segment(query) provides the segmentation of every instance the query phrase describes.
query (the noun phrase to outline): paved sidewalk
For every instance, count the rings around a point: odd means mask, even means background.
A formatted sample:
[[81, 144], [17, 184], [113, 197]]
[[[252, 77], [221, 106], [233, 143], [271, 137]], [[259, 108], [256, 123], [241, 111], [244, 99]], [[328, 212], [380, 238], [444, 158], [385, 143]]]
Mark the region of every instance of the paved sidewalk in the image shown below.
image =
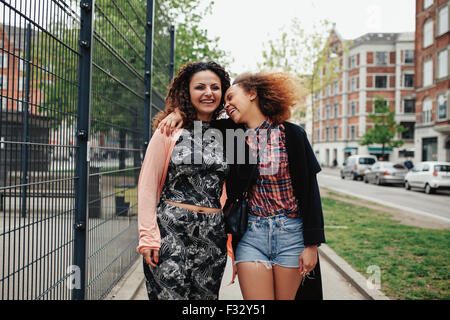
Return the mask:
[[[323, 243], [319, 249], [323, 286], [324, 300], [384, 300], [388, 299], [385, 295], [378, 290], [368, 288], [367, 281], [365, 277], [354, 270], [348, 264], [326, 245]], [[130, 269], [106, 298], [106, 300], [147, 300], [147, 296], [146, 292], [142, 267], [142, 261], [140, 258]], [[237, 278], [234, 284], [228, 285], [231, 279], [231, 261], [229, 258], [225, 271], [219, 296], [219, 300], [242, 300], [242, 296]]]

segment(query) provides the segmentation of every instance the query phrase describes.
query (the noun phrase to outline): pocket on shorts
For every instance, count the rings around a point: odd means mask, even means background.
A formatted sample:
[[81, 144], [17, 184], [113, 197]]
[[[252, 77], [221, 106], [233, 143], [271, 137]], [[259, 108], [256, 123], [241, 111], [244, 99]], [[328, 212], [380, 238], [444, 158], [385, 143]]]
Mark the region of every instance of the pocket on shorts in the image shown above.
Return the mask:
[[286, 218], [282, 220], [281, 227], [282, 230], [288, 232], [297, 232], [302, 231], [303, 228], [303, 224], [301, 219], [297, 218], [286, 217]]

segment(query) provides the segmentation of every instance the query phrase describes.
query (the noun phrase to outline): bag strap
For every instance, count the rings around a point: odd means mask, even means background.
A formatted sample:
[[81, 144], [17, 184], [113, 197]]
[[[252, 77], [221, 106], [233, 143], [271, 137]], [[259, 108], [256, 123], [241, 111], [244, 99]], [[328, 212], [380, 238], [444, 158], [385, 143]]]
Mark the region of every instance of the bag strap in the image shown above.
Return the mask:
[[271, 126], [270, 126], [267, 132], [267, 138], [264, 144], [261, 149], [257, 151], [257, 162], [253, 168], [252, 173], [251, 173], [246, 186], [243, 193], [244, 197], [246, 197], [249, 189], [258, 169], [258, 166], [260, 151], [261, 150], [265, 150], [266, 147], [270, 137], [271, 130]]

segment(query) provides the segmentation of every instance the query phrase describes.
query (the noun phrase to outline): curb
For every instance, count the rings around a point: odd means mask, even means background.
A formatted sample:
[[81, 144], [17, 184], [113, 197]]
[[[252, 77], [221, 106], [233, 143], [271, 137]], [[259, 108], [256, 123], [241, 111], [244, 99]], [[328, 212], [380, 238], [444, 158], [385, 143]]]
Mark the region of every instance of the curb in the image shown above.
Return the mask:
[[391, 300], [383, 293], [377, 289], [372, 289], [368, 288], [368, 280], [361, 274], [355, 270], [343, 259], [339, 256], [330, 248], [326, 244], [322, 244], [319, 248], [320, 253], [335, 269], [341, 273], [344, 278], [348, 281], [365, 297], [370, 300]]
[[124, 275], [105, 298], [105, 300], [133, 300], [141, 287], [144, 283], [145, 278], [142, 275], [142, 259], [139, 257], [137, 260]]

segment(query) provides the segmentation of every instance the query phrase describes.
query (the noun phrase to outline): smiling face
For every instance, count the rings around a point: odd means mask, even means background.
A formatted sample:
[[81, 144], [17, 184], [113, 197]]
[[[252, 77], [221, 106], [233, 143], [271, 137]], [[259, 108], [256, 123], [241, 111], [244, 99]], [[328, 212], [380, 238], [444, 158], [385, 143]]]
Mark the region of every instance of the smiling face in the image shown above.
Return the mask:
[[212, 71], [207, 70], [197, 72], [193, 75], [189, 84], [189, 90], [191, 102], [197, 112], [197, 119], [205, 121], [210, 121], [214, 112], [218, 107], [221, 101], [222, 96], [221, 81], [218, 75]]
[[248, 93], [242, 88], [238, 85], [235, 84], [230, 87], [225, 94], [225, 109], [229, 117], [236, 123], [248, 123], [248, 121], [252, 116], [254, 107], [252, 102], [254, 99], [255, 94]]

